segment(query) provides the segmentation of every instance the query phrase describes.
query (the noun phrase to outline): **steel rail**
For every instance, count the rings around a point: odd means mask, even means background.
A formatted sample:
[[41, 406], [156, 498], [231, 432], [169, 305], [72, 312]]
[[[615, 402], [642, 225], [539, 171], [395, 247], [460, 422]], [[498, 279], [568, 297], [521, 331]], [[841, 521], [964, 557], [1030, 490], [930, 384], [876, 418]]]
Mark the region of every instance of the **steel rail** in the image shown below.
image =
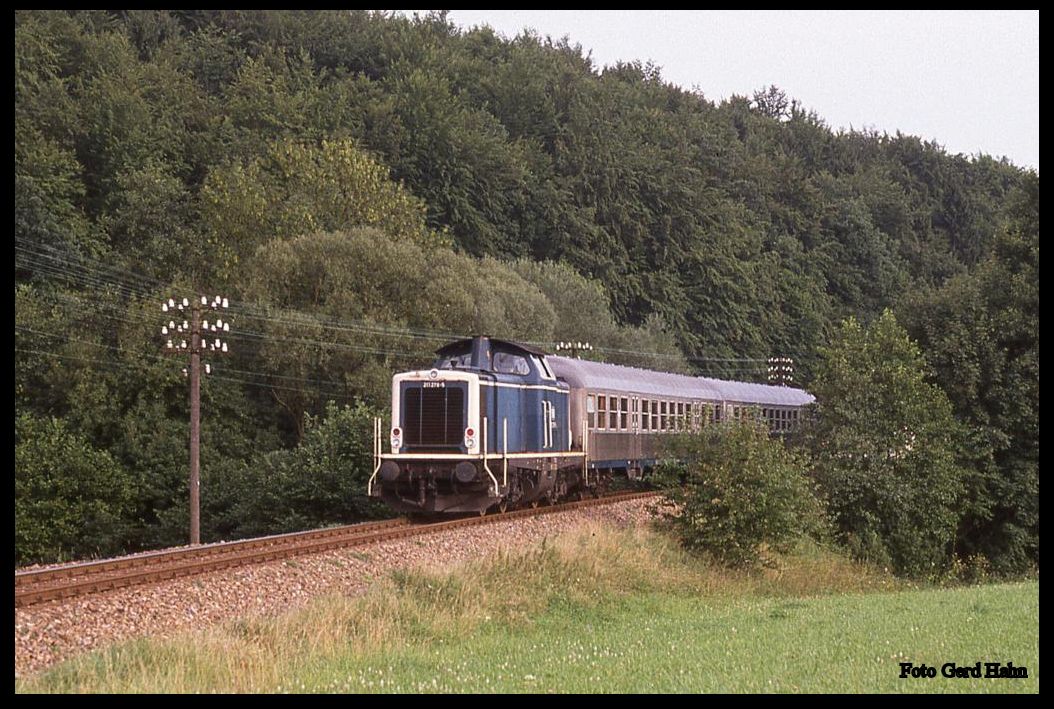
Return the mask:
[[654, 496], [655, 492], [613, 493], [597, 498], [483, 516], [473, 516], [438, 522], [415, 524], [404, 518], [248, 539], [158, 551], [114, 559], [73, 563], [55, 567], [15, 572], [15, 607], [21, 607], [117, 589], [332, 550], [435, 533], [453, 529], [496, 523], [508, 520], [554, 513]]

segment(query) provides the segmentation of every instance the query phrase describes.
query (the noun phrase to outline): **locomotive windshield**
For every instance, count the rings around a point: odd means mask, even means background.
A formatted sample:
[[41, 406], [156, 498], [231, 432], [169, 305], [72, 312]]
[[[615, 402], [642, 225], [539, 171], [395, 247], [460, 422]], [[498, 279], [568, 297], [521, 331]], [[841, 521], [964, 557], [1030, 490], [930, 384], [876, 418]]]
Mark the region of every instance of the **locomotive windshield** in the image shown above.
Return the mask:
[[437, 363], [436, 368], [443, 369], [449, 369], [468, 368], [471, 363], [471, 352], [458, 355], [444, 357]]

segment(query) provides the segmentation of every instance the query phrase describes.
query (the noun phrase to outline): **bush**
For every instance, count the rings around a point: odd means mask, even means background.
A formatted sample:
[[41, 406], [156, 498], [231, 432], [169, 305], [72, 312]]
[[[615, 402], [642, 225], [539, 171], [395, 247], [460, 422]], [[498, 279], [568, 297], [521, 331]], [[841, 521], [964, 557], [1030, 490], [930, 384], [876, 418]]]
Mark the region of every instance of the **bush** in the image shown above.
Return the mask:
[[324, 418], [308, 416], [304, 440], [296, 449], [269, 452], [258, 457], [242, 473], [241, 480], [231, 480], [227, 483], [235, 500], [231, 515], [239, 524], [231, 533], [242, 536], [296, 531], [329, 525], [357, 523], [367, 519], [391, 516], [391, 509], [366, 497], [367, 482], [373, 471], [372, 444], [374, 411], [359, 401], [355, 406], [339, 407], [331, 402], [327, 405]]
[[656, 471], [656, 481], [678, 508], [671, 518], [684, 546], [694, 552], [701, 552], [729, 566], [754, 566], [763, 562], [765, 549], [786, 553], [804, 533], [818, 529], [819, 509], [805, 476], [806, 465], [801, 457], [778, 440], [770, 438], [764, 427], [751, 423], [726, 423], [672, 439], [666, 450], [672, 462], [662, 463]]
[[888, 310], [868, 329], [851, 319], [845, 322], [823, 353], [816, 378], [809, 389], [817, 396], [815, 416], [801, 432], [814, 466], [813, 475], [824, 496], [837, 536], [856, 558], [891, 568], [899, 575], [923, 578], [944, 572], [948, 565], [963, 507], [961, 469], [956, 460], [957, 437], [961, 435], [946, 394], [926, 380], [927, 369], [921, 353]]
[[40, 418], [25, 413], [15, 416], [15, 565], [61, 561], [120, 551], [132, 496], [131, 476], [108, 453], [95, 449], [81, 436], [69, 429], [62, 419]]

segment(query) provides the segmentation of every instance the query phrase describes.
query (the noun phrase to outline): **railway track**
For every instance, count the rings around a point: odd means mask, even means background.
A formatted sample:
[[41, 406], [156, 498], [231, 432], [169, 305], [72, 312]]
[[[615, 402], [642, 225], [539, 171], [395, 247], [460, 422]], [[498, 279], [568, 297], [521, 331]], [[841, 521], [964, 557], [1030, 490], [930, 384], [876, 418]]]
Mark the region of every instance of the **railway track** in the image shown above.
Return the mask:
[[434, 533], [457, 528], [490, 524], [506, 520], [547, 514], [653, 496], [655, 492], [613, 493], [599, 498], [484, 516], [474, 516], [439, 522], [415, 524], [404, 518], [248, 539], [153, 552], [115, 559], [74, 563], [50, 568], [15, 572], [15, 606], [20, 607], [232, 568], [366, 544]]

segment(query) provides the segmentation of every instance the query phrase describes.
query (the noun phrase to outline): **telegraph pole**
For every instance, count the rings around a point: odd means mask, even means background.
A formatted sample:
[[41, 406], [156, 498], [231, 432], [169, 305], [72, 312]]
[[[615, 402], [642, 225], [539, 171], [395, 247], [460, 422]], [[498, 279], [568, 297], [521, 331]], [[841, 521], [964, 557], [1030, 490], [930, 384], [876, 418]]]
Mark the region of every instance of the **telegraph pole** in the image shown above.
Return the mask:
[[[186, 339], [182, 339], [177, 346], [172, 339], [167, 339], [165, 351], [174, 354], [190, 354], [189, 369], [184, 367], [183, 372], [189, 379], [190, 436], [189, 447], [190, 462], [189, 485], [190, 519], [190, 544], [200, 544], [200, 388], [202, 364], [202, 354], [207, 350], [219, 354], [228, 352], [228, 345], [218, 338], [206, 344], [205, 338], [210, 338], [211, 333], [229, 332], [229, 323], [217, 318], [212, 324], [202, 318], [203, 308], [215, 310], [228, 308], [228, 299], [217, 296], [210, 302], [205, 295], [191, 300], [184, 298], [177, 300], [171, 298], [161, 306], [163, 312], [184, 312], [189, 309], [190, 321], [185, 320], [177, 324], [174, 319], [162, 326], [161, 335], [171, 338], [174, 332], [191, 337], [189, 347]], [[211, 365], [207, 362], [204, 366], [205, 374], [211, 374]]]
[[568, 351], [571, 353], [571, 357], [578, 359], [579, 358], [579, 351], [592, 351], [593, 348], [589, 342], [558, 342], [556, 349], [557, 352]]

